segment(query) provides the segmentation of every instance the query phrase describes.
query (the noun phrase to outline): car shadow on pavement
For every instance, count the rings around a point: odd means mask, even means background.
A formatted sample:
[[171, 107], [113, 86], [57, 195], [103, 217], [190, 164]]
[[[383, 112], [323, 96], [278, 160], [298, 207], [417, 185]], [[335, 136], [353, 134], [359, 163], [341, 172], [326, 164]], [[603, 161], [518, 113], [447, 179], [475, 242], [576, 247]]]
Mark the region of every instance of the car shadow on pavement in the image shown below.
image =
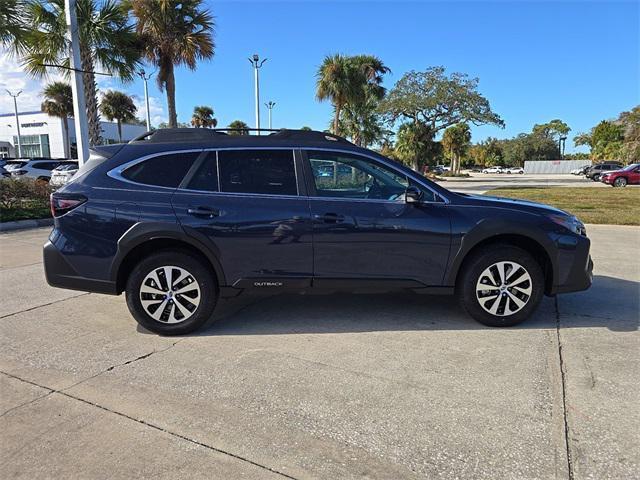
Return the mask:
[[[355, 294], [329, 294], [295, 294], [263, 295], [247, 294], [220, 301], [212, 322], [192, 336], [305, 334], [370, 332], [377, 331], [464, 330], [491, 329], [473, 320], [463, 311], [453, 296], [430, 296], [407, 293]], [[560, 323], [563, 328], [602, 327], [615, 331], [634, 331], [638, 329], [638, 314], [640, 298], [640, 283], [606, 276], [595, 276], [592, 288], [587, 291], [559, 296], [558, 301]], [[513, 329], [554, 329], [559, 321], [554, 299], [545, 297], [533, 317]]]

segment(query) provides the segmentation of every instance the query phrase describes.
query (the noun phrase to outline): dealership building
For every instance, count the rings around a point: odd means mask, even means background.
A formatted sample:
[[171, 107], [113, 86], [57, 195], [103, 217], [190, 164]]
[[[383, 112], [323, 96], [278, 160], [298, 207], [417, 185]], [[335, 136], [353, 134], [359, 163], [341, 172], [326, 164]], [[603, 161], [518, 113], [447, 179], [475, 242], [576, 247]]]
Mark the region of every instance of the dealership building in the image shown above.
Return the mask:
[[[42, 111], [31, 111], [18, 114], [20, 125], [20, 130], [22, 157], [71, 158], [71, 152], [67, 152], [63, 122], [61, 118], [50, 116]], [[0, 158], [13, 157], [18, 157], [16, 119], [14, 113], [0, 115]], [[118, 143], [117, 123], [113, 122], [100, 121], [101, 134], [104, 144]], [[145, 132], [146, 128], [140, 125], [122, 124], [122, 141], [127, 141]], [[68, 119], [70, 141], [71, 147], [75, 151], [76, 138], [74, 121], [72, 117]]]

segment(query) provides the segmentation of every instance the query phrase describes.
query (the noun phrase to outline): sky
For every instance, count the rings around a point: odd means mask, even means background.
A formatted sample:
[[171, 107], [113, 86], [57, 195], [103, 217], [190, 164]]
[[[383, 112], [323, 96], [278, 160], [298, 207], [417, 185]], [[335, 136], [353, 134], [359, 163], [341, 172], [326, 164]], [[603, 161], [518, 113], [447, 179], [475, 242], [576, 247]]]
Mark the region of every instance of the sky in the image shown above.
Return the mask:
[[[534, 124], [560, 118], [571, 126], [570, 140], [579, 132], [586, 131], [603, 119], [610, 119], [640, 103], [640, 2], [585, 1], [500, 1], [492, 2], [372, 1], [226, 1], [204, 0], [216, 20], [215, 38], [216, 52], [211, 61], [201, 63], [195, 72], [181, 68], [176, 73], [178, 120], [188, 122], [195, 105], [208, 105], [214, 108], [220, 128], [239, 118], [254, 127], [253, 70], [247, 58], [255, 53], [268, 59], [260, 71], [262, 127], [267, 127], [266, 101], [274, 101], [273, 127], [297, 128], [306, 125], [316, 129], [328, 128], [332, 113], [332, 105], [315, 100], [315, 74], [324, 57], [333, 53], [377, 55], [391, 70], [384, 83], [390, 89], [406, 72], [441, 65], [450, 73], [460, 72], [479, 79], [479, 91], [506, 123], [506, 127], [482, 126], [472, 128], [473, 140], [478, 141], [490, 136], [508, 138], [530, 130]], [[0, 113], [13, 112], [12, 99], [3, 93], [5, 88], [22, 89], [20, 111], [38, 109], [43, 81], [27, 78], [17, 60], [3, 54], [0, 58]], [[142, 80], [124, 85], [110, 77], [99, 77], [99, 90], [120, 89], [134, 96], [140, 117], [144, 117]], [[166, 100], [152, 78], [150, 85], [152, 124], [166, 121]], [[572, 141], [567, 141], [567, 152], [584, 150], [584, 146], [574, 150]]]

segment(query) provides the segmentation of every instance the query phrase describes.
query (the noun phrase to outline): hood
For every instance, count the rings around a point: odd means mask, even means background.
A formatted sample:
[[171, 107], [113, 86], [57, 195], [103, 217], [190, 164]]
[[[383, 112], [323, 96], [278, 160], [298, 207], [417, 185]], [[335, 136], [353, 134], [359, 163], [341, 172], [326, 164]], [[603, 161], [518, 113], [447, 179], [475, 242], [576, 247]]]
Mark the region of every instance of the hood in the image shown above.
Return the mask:
[[492, 196], [482, 195], [477, 195], [457, 193], [470, 203], [480, 206], [511, 209], [540, 214], [550, 214], [571, 215], [570, 213], [554, 207], [544, 204], [530, 201]]

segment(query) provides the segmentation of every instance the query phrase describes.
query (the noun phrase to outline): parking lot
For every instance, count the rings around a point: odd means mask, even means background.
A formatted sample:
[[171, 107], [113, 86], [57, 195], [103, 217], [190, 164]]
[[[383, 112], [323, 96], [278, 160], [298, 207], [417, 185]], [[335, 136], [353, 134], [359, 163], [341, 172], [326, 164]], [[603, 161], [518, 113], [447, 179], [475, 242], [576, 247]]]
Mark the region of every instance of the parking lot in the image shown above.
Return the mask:
[[198, 336], [164, 339], [139, 329], [128, 313], [123, 298], [52, 289], [45, 284], [40, 255], [48, 228], [0, 234], [2, 281], [0, 371], [0, 469], [3, 478], [132, 478], [136, 477], [181, 478], [626, 478], [636, 477], [640, 465], [638, 408], [640, 260], [637, 254], [639, 227], [588, 226], [595, 265], [594, 285], [589, 291], [545, 300], [535, 317], [518, 328], [493, 329], [480, 326], [461, 312], [453, 299], [412, 295], [284, 295], [268, 297], [240, 297], [220, 303], [214, 323]]

